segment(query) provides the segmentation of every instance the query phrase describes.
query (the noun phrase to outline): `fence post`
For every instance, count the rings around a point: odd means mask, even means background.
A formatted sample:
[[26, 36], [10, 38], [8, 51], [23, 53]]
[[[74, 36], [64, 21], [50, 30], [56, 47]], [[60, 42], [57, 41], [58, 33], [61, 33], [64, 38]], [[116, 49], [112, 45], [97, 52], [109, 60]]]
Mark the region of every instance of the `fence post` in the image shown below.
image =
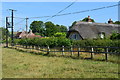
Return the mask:
[[41, 49], [39, 45], [38, 48], [39, 51]]
[[34, 45], [34, 50], [36, 48]]
[[57, 47], [54, 47], [54, 54], [57, 54], [55, 53], [56, 49], [55, 48]]
[[107, 62], [108, 58], [107, 52], [108, 54], [108, 48], [106, 48], [105, 59]]
[[64, 46], [62, 46], [62, 55], [64, 55]]
[[48, 45], [47, 50], [47, 54], [49, 54], [50, 49]]
[[30, 45], [28, 45], [28, 46], [30, 50]]
[[27, 49], [27, 45], [25, 45], [26, 50]]
[[71, 57], [73, 54], [73, 48], [71, 44]]
[[93, 59], [93, 55], [94, 49], [92, 46], [91, 51], [91, 59]]
[[31, 48], [32, 51], [32, 45], [30, 46]]
[[78, 49], [78, 57], [80, 57], [80, 46]]

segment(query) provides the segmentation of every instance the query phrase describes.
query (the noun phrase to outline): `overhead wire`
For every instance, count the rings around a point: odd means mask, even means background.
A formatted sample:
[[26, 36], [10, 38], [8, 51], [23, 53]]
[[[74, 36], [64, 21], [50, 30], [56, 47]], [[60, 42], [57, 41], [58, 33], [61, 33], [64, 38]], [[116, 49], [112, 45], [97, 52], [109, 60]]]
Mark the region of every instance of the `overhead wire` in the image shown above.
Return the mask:
[[[45, 19], [47, 20], [50, 19], [54, 17], [61, 16], [69, 15], [82, 13], [86, 12], [99, 10], [107, 8], [116, 7], [114, 6], [119, 6], [120, 4], [118, 4], [107, 6], [97, 8], [85, 10], [74, 12], [69, 13], [59, 14], [60, 13], [67, 9], [67, 8], [71, 6], [76, 2], [71, 3], [69, 6], [68, 6], [62, 10], [57, 13], [57, 14], [52, 16], [48, 16], [34, 17], [29, 17], [29, 19], [36, 18], [47, 18], [49, 19]], [[21, 19], [22, 19], [22, 20], [14, 24], [17, 25], [24, 21], [26, 18], [16, 17], [13, 18]], [[11, 18], [10, 16], [9, 18]], [[47, 17], [51, 17], [49, 18]]]
[[64, 11], [68, 8], [72, 6], [77, 0], [76, 0], [69, 5], [63, 9], [56, 13], [56, 14], [45, 20], [46, 21], [56, 16], [60, 13]]
[[78, 12], [66, 13], [57, 15], [55, 16], [60, 16], [73, 14], [77, 14], [86, 12], [98, 10], [102, 9], [109, 8], [117, 6], [119, 6], [120, 4], [115, 4], [117, 5], [106, 6], [98, 8], [91, 9], [87, 10], [79, 11]]
[[26, 19], [24, 19], [20, 21], [16, 23], [14, 24], [17, 25], [24, 21]]
[[[57, 14], [50, 16], [46, 16], [34, 17], [28, 17], [29, 19], [38, 18], [46, 18], [51, 17], [48, 19], [50, 19], [57, 16], [62, 16], [66, 15], [77, 14], [86, 12], [99, 10], [107, 8], [116, 7], [114, 6], [119, 6], [120, 4], [116, 4], [114, 5], [106, 6], [92, 9], [85, 10], [74, 12], [67, 13], [59, 14], [60, 13], [65, 10], [66, 10], [68, 6], [62, 10], [57, 13]], [[16, 18], [20, 19], [24, 19], [26, 18], [17, 17], [13, 17]], [[72, 2], [71, 5], [73, 4]], [[48, 20], [47, 18], [46, 20]], [[70, 6], [70, 5], [69, 4], [69, 6]]]

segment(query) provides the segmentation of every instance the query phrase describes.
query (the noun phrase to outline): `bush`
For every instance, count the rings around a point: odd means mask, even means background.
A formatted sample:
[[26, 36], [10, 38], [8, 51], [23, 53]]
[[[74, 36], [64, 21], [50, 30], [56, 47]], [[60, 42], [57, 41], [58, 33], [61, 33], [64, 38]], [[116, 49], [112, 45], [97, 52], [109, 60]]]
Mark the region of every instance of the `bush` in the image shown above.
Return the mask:
[[[93, 46], [104, 47], [108, 46], [106, 47], [120, 47], [120, 40], [78, 40], [76, 41], [77, 40], [73, 41], [73, 45], [76, 46], [84, 47], [89, 46]], [[115, 48], [112, 48], [108, 51], [113, 52], [120, 52], [120, 50]], [[102, 48], [96, 48], [96, 51], [104, 51], [104, 49]]]
[[[48, 37], [46, 38], [36, 38], [30, 39], [26, 38], [22, 39], [17, 39], [14, 41], [16, 45], [17, 44], [18, 44], [26, 46], [36, 46], [47, 47], [48, 46], [52, 48], [53, 47], [60, 47], [65, 46], [66, 48], [66, 46], [70, 47], [71, 45], [81, 47], [91, 46], [106, 47], [106, 46], [111, 47], [120, 47], [120, 40], [74, 40], [72, 41], [66, 38], [58, 37]], [[119, 51], [120, 53], [120, 50], [118, 49], [111, 49], [108, 51], [114, 52]], [[99, 51], [104, 51], [104, 49], [102, 48], [97, 48], [94, 50]]]
[[66, 37], [66, 33], [64, 32], [58, 32], [54, 34], [54, 37], [61, 37], [65, 38]]
[[119, 40], [120, 38], [120, 33], [112, 33], [112, 35], [110, 37], [111, 40]]
[[70, 46], [71, 45], [71, 41], [69, 39], [65, 38], [49, 37], [51, 38], [36, 38], [30, 39], [26, 38], [24, 39], [20, 39], [19, 42], [17, 42], [17, 39], [16, 42], [17, 43], [21, 44], [19, 45], [23, 45], [28, 46], [26, 45], [31, 46], [29, 45], [34, 46], [32, 45], [37, 46], [43, 46], [41, 47], [45, 46], [44, 47], [48, 46], [52, 47], [59, 46]]

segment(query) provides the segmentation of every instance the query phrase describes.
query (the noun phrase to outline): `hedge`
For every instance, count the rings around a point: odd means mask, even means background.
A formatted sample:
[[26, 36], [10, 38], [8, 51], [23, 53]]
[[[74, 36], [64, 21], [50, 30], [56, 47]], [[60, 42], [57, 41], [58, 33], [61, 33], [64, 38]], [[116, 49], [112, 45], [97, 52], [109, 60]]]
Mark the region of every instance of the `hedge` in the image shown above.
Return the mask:
[[14, 41], [16, 45], [17, 44], [18, 44], [26, 46], [34, 46], [32, 45], [36, 46], [40, 46], [44, 47], [42, 46], [46, 47], [47, 46], [53, 47], [57, 46], [55, 47], [60, 46], [71, 46], [71, 41], [69, 39], [65, 38], [49, 37], [51, 38], [34, 38], [30, 39], [26, 38], [22, 39], [17, 39]]
[[97, 46], [101, 47], [102, 45], [102, 47], [105, 46], [116, 47], [120, 47], [120, 40], [74, 40], [73, 43], [74, 46]]

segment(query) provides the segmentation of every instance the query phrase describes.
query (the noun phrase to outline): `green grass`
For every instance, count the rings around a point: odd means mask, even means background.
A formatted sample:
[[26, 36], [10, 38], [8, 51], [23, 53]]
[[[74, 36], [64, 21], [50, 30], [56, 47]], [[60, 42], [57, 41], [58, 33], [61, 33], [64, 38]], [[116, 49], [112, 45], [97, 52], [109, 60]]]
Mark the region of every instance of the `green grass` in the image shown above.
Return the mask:
[[80, 59], [76, 59], [61, 57], [46, 56], [40, 55], [36, 55], [31, 53], [18, 51], [14, 49], [2, 48], [2, 54], [3, 60], [2, 64], [3, 70], [2, 74], [3, 78], [118, 78], [118, 65], [117, 63], [101, 61], [87, 60]]

